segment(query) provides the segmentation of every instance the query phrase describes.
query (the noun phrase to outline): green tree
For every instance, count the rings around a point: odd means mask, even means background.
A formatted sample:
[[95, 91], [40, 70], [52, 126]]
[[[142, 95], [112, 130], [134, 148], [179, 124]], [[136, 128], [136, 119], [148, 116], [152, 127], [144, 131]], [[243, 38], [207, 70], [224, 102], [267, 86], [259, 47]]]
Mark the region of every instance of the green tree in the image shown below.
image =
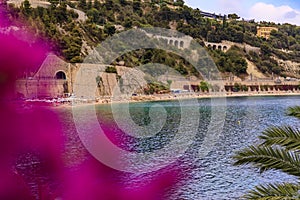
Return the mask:
[[265, 42], [265, 43], [262, 44], [260, 48], [261, 48], [262, 53], [267, 56], [268, 56], [272, 53], [272, 49], [270, 45], [269, 44]]
[[[179, 64], [175, 66], [175, 70], [179, 72], [181, 75], [188, 75], [188, 71], [187, 70], [184, 66], [183, 64]], [[168, 60], [170, 60], [169, 58]]]
[[240, 18], [237, 14], [233, 13], [234, 14], [228, 14], [228, 18], [231, 19], [235, 20]]
[[[261, 144], [250, 146], [236, 153], [234, 157], [235, 165], [239, 165], [252, 164], [263, 172], [267, 170], [278, 170], [290, 175], [300, 178], [300, 130], [289, 126], [283, 127], [272, 127], [265, 130], [259, 138], [262, 140]], [[280, 183], [276, 184], [259, 185], [245, 195], [243, 199], [256, 200], [282, 200], [286, 199], [293, 200], [300, 199], [300, 183]], [[288, 115], [296, 117], [300, 120], [300, 106], [288, 108]]]
[[51, 2], [51, 7], [54, 8], [59, 4], [59, 0], [49, 0], [50, 4]]
[[248, 91], [248, 87], [245, 85], [241, 85], [241, 90], [244, 91]]
[[90, 0], [88, 0], [87, 6], [87, 10], [93, 9], [92, 8], [93, 4], [92, 6], [92, 1]]
[[127, 1], [125, 0], [119, 0], [119, 2], [122, 6], [126, 6], [127, 5]]
[[247, 71], [247, 67], [248, 65], [245, 59], [241, 57], [238, 57], [233, 59], [232, 57], [233, 65], [233, 70], [232, 70], [236, 75], [245, 74]]
[[222, 27], [224, 30], [227, 26], [228, 25], [226, 15], [223, 16], [222, 25]]
[[99, 11], [97, 9], [93, 8], [89, 10], [88, 9], [87, 15], [91, 22], [93, 23], [97, 23], [99, 19]]
[[58, 23], [62, 24], [64, 22], [68, 20], [68, 18], [67, 7], [65, 3], [61, 3], [54, 11], [55, 16]]
[[203, 81], [201, 81], [199, 87], [200, 88], [202, 92], [208, 92], [209, 90], [209, 84], [207, 82]]
[[131, 19], [127, 17], [126, 19], [125, 17], [124, 23], [124, 27], [127, 28], [131, 28], [132, 26], [132, 20]]
[[170, 89], [171, 83], [172, 85], [172, 80], [167, 80], [167, 83]]
[[133, 9], [137, 14], [141, 16], [142, 15], [141, 4], [140, 0], [134, 0], [133, 3]]
[[170, 92], [169, 89], [168, 85], [165, 84], [161, 82], [151, 81], [152, 82], [148, 83], [146, 88], [144, 88], [145, 95], [146, 94], [163, 93], [168, 93]]
[[116, 30], [115, 26], [110, 24], [106, 24], [104, 27], [104, 31], [107, 35], [111, 36], [115, 34]]
[[106, 0], [104, 4], [106, 9], [108, 10], [112, 10], [114, 5], [114, 2], [111, 0]]
[[25, 16], [28, 16], [26, 17], [30, 16], [32, 10], [30, 2], [27, 0], [26, 0], [22, 3], [21, 10]]
[[85, 11], [87, 8], [87, 4], [86, 0], [79, 0], [78, 7]]
[[247, 72], [248, 63], [247, 62], [244, 57], [242, 50], [239, 47], [233, 46], [225, 53], [221, 51], [215, 51], [213, 52], [213, 56], [215, 59], [215, 61], [220, 71], [225, 72], [231, 72], [238, 76], [242, 74], [246, 74]]
[[116, 67], [112, 66], [107, 66], [105, 70], [106, 73], [117, 73], [117, 71]]
[[233, 91], [235, 92], [239, 92], [241, 89], [241, 85], [239, 83], [235, 83], [233, 87]]
[[95, 0], [94, 3], [94, 5], [93, 5], [95, 9], [97, 9], [99, 11], [101, 7], [101, 2], [100, 4], [99, 0]]
[[174, 6], [180, 6], [180, 7], [184, 6], [184, 3], [186, 3], [182, 0], [177, 0], [174, 2]]

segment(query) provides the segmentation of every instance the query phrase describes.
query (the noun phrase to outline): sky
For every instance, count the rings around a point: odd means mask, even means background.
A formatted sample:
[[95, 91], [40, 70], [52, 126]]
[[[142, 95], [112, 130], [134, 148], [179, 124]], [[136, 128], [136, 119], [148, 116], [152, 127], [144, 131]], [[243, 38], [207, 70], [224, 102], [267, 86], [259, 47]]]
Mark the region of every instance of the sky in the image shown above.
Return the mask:
[[269, 21], [279, 23], [289, 23], [293, 24], [300, 25], [300, 0], [185, 0], [185, 4], [194, 8], [198, 8], [203, 11], [206, 11], [218, 14], [227, 14], [234, 13], [238, 14], [241, 18], [248, 19], [255, 19], [256, 22], [263, 21]]

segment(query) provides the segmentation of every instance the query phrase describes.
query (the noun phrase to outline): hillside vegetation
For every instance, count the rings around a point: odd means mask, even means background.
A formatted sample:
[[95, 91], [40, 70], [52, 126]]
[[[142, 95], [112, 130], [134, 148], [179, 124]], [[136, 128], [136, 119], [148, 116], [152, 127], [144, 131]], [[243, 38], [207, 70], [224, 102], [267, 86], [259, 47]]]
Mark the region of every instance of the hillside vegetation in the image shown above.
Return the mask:
[[[258, 23], [241, 19], [235, 14], [231, 14], [220, 19], [211, 19], [203, 17], [199, 9], [193, 9], [185, 5], [182, 0], [172, 1], [151, 0], [143, 2], [139, 0], [110, 0], [100, 1], [96, 0], [92, 2], [91, 0], [65, 1], [49, 0], [51, 6], [47, 8], [32, 8], [28, 0], [25, 0], [20, 9], [9, 4], [10, 18], [14, 21], [24, 21], [36, 35], [37, 40], [47, 38], [50, 42], [52, 50], [57, 54], [63, 57], [68, 61], [73, 63], [82, 62], [89, 49], [94, 47], [104, 40], [108, 37], [118, 32], [130, 29], [134, 27], [159, 27], [177, 30], [192, 37], [201, 44], [204, 45], [204, 41], [214, 42], [218, 43], [224, 40], [240, 43], [244, 43], [261, 48], [261, 53], [247, 52], [244, 49], [234, 46], [225, 53], [219, 50], [209, 50], [210, 55], [212, 56], [220, 71], [226, 74], [231, 74], [243, 77], [247, 75], [247, 59], [255, 64], [259, 70], [267, 75], [276, 74], [286, 77], [286, 73], [277, 60], [289, 60], [300, 63], [300, 27], [288, 24], [277, 24], [269, 22], [262, 22]], [[191, 75], [200, 76], [188, 63], [177, 56], [158, 50], [145, 49], [132, 52], [123, 56], [118, 61], [123, 60], [126, 66], [131, 67], [149, 62], [155, 62], [170, 65], [182, 74], [187, 76]], [[280, 30], [271, 32], [270, 39], [259, 38], [256, 36], [257, 26], [271, 26], [276, 27]], [[69, 7], [81, 10], [85, 12], [88, 18], [84, 21], [78, 20], [78, 14], [73, 10], [69, 9]], [[300, 74], [293, 74], [296, 78]]]

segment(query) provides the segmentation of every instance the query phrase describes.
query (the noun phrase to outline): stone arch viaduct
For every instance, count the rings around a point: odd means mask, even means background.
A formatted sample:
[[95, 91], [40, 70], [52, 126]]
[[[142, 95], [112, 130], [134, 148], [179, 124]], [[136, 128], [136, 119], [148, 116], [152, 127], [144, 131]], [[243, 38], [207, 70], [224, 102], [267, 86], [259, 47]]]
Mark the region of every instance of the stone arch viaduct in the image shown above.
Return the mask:
[[237, 43], [229, 41], [223, 41], [219, 43], [216, 43], [204, 41], [205, 46], [212, 49], [217, 50], [217, 49], [222, 51], [225, 52], [229, 50], [232, 46], [236, 46], [240, 48], [245, 50], [248, 54], [251, 51], [258, 53], [260, 53], [260, 48], [258, 47], [254, 47], [248, 44], [244, 43]]
[[177, 36], [164, 36], [154, 35], [143, 30], [142, 30], [147, 36], [151, 38], [155, 38], [161, 41], [170, 45], [173, 45], [178, 48], [183, 49], [189, 48], [192, 40], [193, 40], [193, 38], [189, 36], [175, 37]]
[[216, 49], [226, 52], [229, 48], [230, 50], [231, 45], [227, 44], [220, 43], [204, 42], [205, 46], [214, 50], [218, 50]]
[[174, 45], [176, 47], [181, 49], [185, 49], [190, 47], [190, 44], [192, 40], [192, 38], [187, 36], [181, 37], [171, 37], [159, 36], [155, 36], [155, 38], [156, 38], [163, 41], [164, 42], [170, 45]]

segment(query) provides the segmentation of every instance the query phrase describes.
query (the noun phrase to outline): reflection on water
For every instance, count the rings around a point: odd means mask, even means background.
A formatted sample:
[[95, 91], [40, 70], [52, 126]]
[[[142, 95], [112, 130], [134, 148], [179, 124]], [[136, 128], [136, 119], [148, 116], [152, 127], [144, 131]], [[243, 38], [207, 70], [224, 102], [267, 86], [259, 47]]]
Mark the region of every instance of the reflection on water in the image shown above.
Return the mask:
[[[185, 105], [200, 111], [200, 115], [198, 131], [190, 147], [180, 159], [184, 165], [191, 166], [192, 170], [188, 180], [183, 183], [178, 191], [173, 192], [171, 199], [237, 199], [248, 190], [261, 183], [268, 183], [278, 181], [290, 181], [294, 179], [279, 172], [267, 172], [263, 174], [259, 174], [257, 169], [248, 166], [240, 167], [232, 166], [233, 161], [231, 158], [234, 152], [248, 145], [258, 142], [257, 136], [266, 128], [270, 126], [290, 124], [291, 125], [299, 125], [298, 121], [291, 117], [285, 116], [285, 111], [289, 106], [300, 105], [298, 97], [245, 97], [241, 98], [228, 98], [227, 100], [225, 121], [222, 133], [211, 151], [204, 157], [199, 157], [198, 151], [208, 145], [204, 143], [205, 134], [211, 121], [212, 111], [212, 106], [216, 106], [218, 110], [220, 105], [211, 105], [210, 99], [204, 99], [198, 100], [198, 103]], [[154, 104], [158, 104], [164, 107], [167, 122], [163, 124], [161, 130], [155, 134], [145, 131], [145, 136], [150, 135], [146, 138], [136, 138], [119, 129], [115, 122], [109, 105], [97, 105], [96, 110], [100, 125], [109, 122], [113, 124], [108, 130], [114, 132], [118, 139], [116, 143], [119, 147], [134, 152], [152, 152], [158, 149], [163, 149], [174, 137], [178, 131], [180, 122], [181, 108], [178, 102], [151, 102], [130, 104], [130, 110], [131, 120], [140, 126], [146, 126], [151, 124], [156, 115], [163, 115], [161, 106], [153, 107]], [[75, 166], [83, 160], [88, 154], [80, 141], [76, 131], [72, 116], [72, 110], [68, 108], [55, 109], [62, 119], [64, 131], [67, 137], [65, 157], [70, 166]], [[19, 168], [23, 167], [30, 162], [34, 166], [34, 160], [28, 161], [19, 163]], [[126, 122], [128, 116], [124, 115], [124, 122]], [[129, 179], [134, 180], [134, 174]]]

